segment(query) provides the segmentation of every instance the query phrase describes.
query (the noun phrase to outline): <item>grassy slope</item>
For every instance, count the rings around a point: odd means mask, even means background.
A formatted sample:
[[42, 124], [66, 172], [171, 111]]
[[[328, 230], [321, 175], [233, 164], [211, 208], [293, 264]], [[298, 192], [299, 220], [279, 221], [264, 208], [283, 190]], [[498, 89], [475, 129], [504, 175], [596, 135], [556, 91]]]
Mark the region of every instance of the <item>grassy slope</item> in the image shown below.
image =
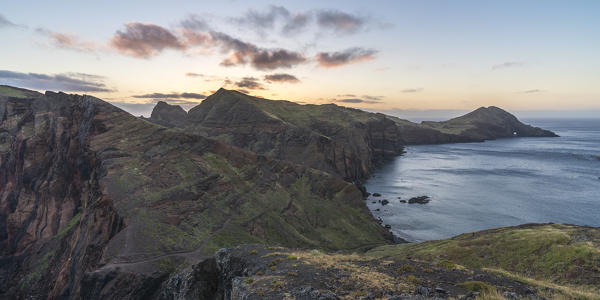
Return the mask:
[[409, 257], [431, 262], [454, 263], [471, 268], [487, 269], [525, 281], [558, 289], [575, 296], [589, 296], [600, 292], [600, 229], [567, 225], [545, 224], [543, 225], [525, 225], [495, 229], [474, 233], [464, 234], [451, 239], [412, 244], [383, 246], [372, 250], [366, 254], [372, 257]]
[[4, 96], [20, 98], [35, 97], [42, 95], [38, 93], [33, 91], [22, 89], [4, 85], [0, 85], [0, 96]]
[[258, 157], [251, 153], [196, 136], [183, 134], [176, 130], [169, 130], [118, 111], [105, 113], [102, 121], [109, 126], [108, 131], [96, 137], [92, 145], [97, 150], [111, 146], [117, 158], [107, 160], [108, 174], [104, 182], [120, 213], [131, 220], [135, 233], [129, 243], [125, 240], [112, 244], [108, 254], [118, 255], [123, 245], [128, 244], [132, 253], [155, 253], [192, 250], [205, 245], [205, 253], [243, 243], [261, 243], [280, 244], [296, 247], [316, 247], [330, 249], [346, 249], [385, 243], [381, 228], [362, 206], [362, 195], [354, 186], [324, 173], [283, 162]]
[[[378, 114], [366, 112], [356, 109], [339, 106], [334, 104], [318, 105], [308, 104], [304, 105], [293, 102], [282, 100], [272, 100], [254, 97], [240, 93], [236, 91], [229, 91], [246, 100], [259, 108], [270, 116], [300, 127], [304, 127], [308, 128], [316, 121], [324, 121], [333, 123], [342, 126], [348, 126], [353, 122], [366, 122], [370, 120], [374, 120], [378, 118]], [[394, 117], [386, 116], [400, 123], [409, 123], [408, 121], [402, 120]]]

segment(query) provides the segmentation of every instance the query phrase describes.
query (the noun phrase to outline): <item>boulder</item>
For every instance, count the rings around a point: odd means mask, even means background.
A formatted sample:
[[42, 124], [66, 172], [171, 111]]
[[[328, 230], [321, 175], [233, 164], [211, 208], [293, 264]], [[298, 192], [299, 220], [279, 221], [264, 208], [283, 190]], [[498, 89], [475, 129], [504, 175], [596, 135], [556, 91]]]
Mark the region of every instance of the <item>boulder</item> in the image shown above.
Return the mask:
[[417, 197], [413, 197], [408, 200], [408, 203], [411, 204], [416, 203], [421, 204], [425, 204], [430, 202], [430, 198], [427, 196], [419, 196]]

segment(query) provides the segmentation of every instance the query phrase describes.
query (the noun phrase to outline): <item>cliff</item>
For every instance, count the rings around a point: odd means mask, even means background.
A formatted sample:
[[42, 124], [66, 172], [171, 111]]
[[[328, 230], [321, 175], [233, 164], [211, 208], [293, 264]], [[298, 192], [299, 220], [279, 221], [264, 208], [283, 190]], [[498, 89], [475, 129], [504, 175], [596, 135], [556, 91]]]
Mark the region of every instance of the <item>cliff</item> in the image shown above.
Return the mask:
[[182, 114], [178, 114], [169, 119], [153, 117], [158, 114], [166, 115], [174, 108], [164, 105], [156, 106], [149, 121], [171, 127], [177, 127], [209, 137], [264, 155], [298, 163], [341, 176], [348, 181], [359, 182], [369, 176], [381, 160], [402, 154], [405, 145], [462, 142], [478, 142], [489, 139], [519, 136], [555, 136], [554, 133], [523, 124], [512, 115], [498, 108], [481, 108], [464, 116], [444, 122], [426, 122], [418, 124], [383, 114], [366, 112], [333, 104], [319, 105], [304, 105], [282, 100], [277, 101], [254, 97], [230, 90], [221, 89], [188, 112], [184, 123]]
[[392, 238], [372, 217], [364, 205], [361, 192], [352, 184], [326, 173], [288, 162], [262, 156], [201, 136], [168, 129], [140, 119], [94, 97], [47, 92], [19, 97], [0, 96], [0, 271], [0, 298], [79, 298], [84, 274], [128, 270], [137, 276], [151, 275], [160, 278], [221, 248], [246, 243], [268, 243], [299, 247], [316, 247], [334, 250], [367, 248], [387, 243]]

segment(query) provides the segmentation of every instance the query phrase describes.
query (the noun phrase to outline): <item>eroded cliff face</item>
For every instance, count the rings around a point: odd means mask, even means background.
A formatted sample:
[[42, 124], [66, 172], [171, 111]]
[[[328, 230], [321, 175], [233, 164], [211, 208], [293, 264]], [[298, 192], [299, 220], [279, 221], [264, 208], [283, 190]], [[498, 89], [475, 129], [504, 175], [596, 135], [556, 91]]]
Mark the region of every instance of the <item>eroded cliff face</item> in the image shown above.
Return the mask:
[[[298, 112], [294, 110], [301, 106], [290, 102], [262, 100], [233, 91], [221, 89], [200, 104], [189, 111], [185, 124], [178, 123], [174, 118], [167, 126], [180, 127], [261, 154], [280, 159], [290, 161], [338, 175], [349, 181], [359, 181], [367, 177], [374, 169], [374, 164], [380, 159], [401, 154], [403, 149], [397, 124], [384, 115], [371, 114], [363, 120], [353, 120], [353, 114], [358, 114], [358, 111], [335, 106], [315, 106], [313, 111]], [[285, 106], [282, 111], [270, 111], [261, 105]]]
[[[221, 89], [190, 110], [186, 117], [180, 107], [166, 104], [157, 105], [149, 121], [170, 127], [176, 127], [216, 139], [264, 155], [293, 162], [338, 175], [348, 181], [358, 183], [369, 176], [379, 162], [387, 158], [400, 155], [405, 145], [450, 143], [455, 142], [477, 142], [489, 139], [518, 136], [555, 136], [554, 133], [523, 124], [512, 115], [498, 108], [481, 108], [464, 116], [444, 122], [425, 122], [419, 124], [378, 113], [371, 113], [332, 104], [322, 105], [301, 105], [287, 101], [275, 101], [250, 96], [234, 91]], [[170, 113], [178, 110], [177, 115]]]
[[263, 243], [331, 249], [360, 249], [388, 243], [392, 236], [374, 220], [364, 205], [361, 192], [352, 184], [328, 173], [254, 153], [198, 135], [170, 129], [145, 121], [93, 97], [51, 93], [34, 97], [0, 97], [1, 134], [0, 143], [0, 240], [1, 246], [0, 297], [19, 298], [84, 298], [103, 295], [110, 297], [145, 297], [145, 290], [166, 278], [174, 271], [197, 262], [220, 248], [246, 243]]
[[95, 107], [94, 98], [48, 93], [36, 98], [16, 98], [0, 97], [0, 248], [1, 254], [0, 295], [27, 295], [52, 298], [67, 297], [78, 293], [78, 282], [85, 271], [95, 268], [109, 239], [121, 228], [121, 219], [112, 207], [111, 200], [102, 194], [98, 180], [104, 175], [96, 154], [88, 148], [89, 138], [100, 130], [94, 122]]

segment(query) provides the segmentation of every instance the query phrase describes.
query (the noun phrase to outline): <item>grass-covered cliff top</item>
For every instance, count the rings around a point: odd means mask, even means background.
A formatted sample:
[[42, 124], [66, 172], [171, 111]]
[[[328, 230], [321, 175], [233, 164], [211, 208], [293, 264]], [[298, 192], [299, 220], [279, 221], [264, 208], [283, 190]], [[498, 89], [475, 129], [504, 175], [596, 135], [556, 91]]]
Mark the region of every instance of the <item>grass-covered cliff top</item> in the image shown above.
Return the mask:
[[525, 225], [494, 229], [473, 233], [464, 234], [450, 239], [413, 244], [382, 246], [368, 252], [367, 256], [378, 258], [386, 257], [395, 259], [408, 258], [417, 260], [486, 270], [540, 287], [546, 287], [573, 298], [592, 299], [599, 299], [600, 289], [600, 228], [553, 224], [544, 224], [542, 225]]
[[[365, 122], [379, 118], [384, 115], [371, 113], [356, 109], [340, 106], [333, 104], [318, 105], [310, 104], [299, 104], [294, 102], [283, 100], [271, 100], [263, 98], [255, 97], [241, 93], [237, 91], [221, 89], [213, 95], [206, 99], [217, 101], [226, 100], [229, 98], [241, 99], [250, 103], [258, 108], [269, 116], [300, 127], [309, 127], [316, 121], [324, 121], [334, 123], [341, 126], [347, 126], [354, 122]], [[393, 117], [390, 117], [401, 122], [404, 121]]]
[[34, 91], [23, 89], [5, 85], [0, 85], [0, 96], [3, 96], [21, 98], [34, 97], [41, 96], [41, 94]]

